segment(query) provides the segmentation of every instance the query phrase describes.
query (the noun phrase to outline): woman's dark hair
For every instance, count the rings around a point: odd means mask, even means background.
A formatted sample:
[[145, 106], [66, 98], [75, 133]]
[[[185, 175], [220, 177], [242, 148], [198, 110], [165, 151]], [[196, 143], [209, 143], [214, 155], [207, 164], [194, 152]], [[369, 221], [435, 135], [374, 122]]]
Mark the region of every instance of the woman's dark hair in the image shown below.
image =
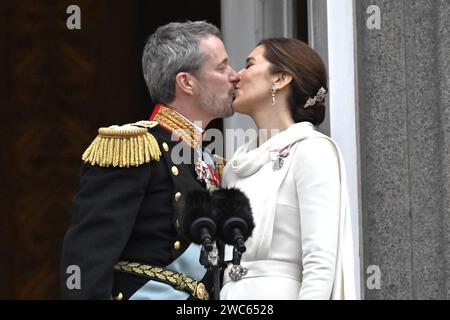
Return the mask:
[[292, 116], [295, 122], [308, 121], [314, 125], [318, 125], [323, 122], [325, 115], [325, 102], [316, 102], [316, 104], [305, 109], [304, 106], [309, 98], [313, 98], [322, 86], [328, 93], [327, 79], [327, 75], [324, 63], [318, 53], [311, 48], [305, 43], [297, 39], [285, 38], [271, 38], [260, 41], [259, 45], [263, 45], [265, 49], [264, 57], [272, 64], [270, 73], [284, 72], [292, 76], [293, 80], [290, 85], [289, 105]]

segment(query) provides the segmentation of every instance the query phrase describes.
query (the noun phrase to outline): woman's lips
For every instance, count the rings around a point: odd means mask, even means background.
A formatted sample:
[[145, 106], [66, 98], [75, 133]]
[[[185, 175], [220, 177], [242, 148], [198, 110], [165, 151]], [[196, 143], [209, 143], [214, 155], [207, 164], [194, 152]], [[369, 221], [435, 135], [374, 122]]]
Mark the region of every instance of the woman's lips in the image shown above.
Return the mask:
[[239, 90], [239, 88], [235, 88], [233, 95], [233, 100], [236, 99], [238, 90]]

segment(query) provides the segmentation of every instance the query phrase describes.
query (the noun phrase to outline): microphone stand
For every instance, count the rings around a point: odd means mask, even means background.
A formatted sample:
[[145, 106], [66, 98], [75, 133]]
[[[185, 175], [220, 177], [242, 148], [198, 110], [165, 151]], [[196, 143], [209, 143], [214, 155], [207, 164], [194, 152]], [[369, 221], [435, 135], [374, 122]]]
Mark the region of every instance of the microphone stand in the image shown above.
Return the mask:
[[242, 255], [241, 251], [239, 251], [236, 247], [236, 245], [233, 250], [233, 254], [232, 263], [234, 265], [240, 265]]
[[224, 249], [225, 247], [223, 242], [217, 239], [216, 243], [217, 253], [218, 251], [217, 257], [213, 257], [214, 262], [210, 260], [209, 253], [202, 244], [202, 247], [200, 257], [200, 263], [204, 266], [207, 271], [212, 271], [213, 277], [213, 300], [220, 300], [221, 276], [222, 271], [226, 265], [224, 261]]
[[214, 299], [216, 300], [220, 300], [221, 277], [221, 274], [223, 269], [226, 265], [224, 262], [224, 244], [222, 241], [218, 240], [216, 243], [218, 251], [218, 255], [217, 266], [216, 264], [213, 268], [214, 286]]

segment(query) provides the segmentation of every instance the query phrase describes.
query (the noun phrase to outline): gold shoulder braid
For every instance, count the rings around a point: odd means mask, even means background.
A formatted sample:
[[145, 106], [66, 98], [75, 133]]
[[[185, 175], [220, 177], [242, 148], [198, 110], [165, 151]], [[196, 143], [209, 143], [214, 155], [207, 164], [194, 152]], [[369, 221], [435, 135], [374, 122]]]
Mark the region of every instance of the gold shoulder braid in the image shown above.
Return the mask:
[[102, 167], [125, 167], [138, 166], [153, 160], [159, 161], [161, 154], [159, 146], [154, 136], [145, 128], [129, 125], [123, 126], [113, 126], [106, 128], [99, 128], [98, 135], [82, 155], [82, 160], [86, 163], [93, 165], [98, 165]]
[[184, 291], [201, 300], [209, 300], [209, 295], [204, 284], [182, 273], [159, 267], [155, 267], [149, 265], [126, 261], [119, 261], [114, 267], [115, 270], [147, 278], [168, 284], [175, 288], [175, 289]]

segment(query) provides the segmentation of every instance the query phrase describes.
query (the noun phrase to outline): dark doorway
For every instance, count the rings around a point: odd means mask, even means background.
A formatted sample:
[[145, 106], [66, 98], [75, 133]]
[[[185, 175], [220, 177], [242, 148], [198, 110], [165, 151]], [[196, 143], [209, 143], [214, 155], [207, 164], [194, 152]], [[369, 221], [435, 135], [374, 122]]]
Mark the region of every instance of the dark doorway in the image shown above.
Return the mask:
[[308, 43], [308, 13], [307, 0], [297, 0], [295, 1], [294, 2], [294, 7], [296, 11], [296, 21], [297, 19], [296, 28], [296, 38], [303, 41], [303, 42]]

